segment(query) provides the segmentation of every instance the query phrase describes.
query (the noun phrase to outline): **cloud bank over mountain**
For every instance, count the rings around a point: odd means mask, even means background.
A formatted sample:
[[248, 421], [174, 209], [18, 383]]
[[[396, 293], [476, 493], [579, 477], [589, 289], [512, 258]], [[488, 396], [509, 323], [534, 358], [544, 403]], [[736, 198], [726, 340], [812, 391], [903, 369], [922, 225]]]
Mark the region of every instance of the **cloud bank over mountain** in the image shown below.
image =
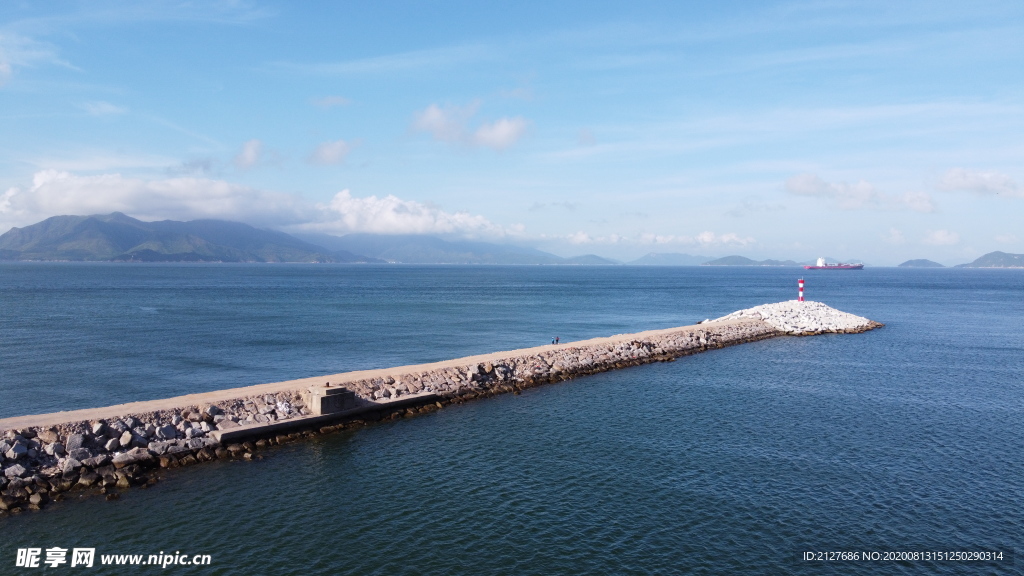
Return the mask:
[[357, 233], [408, 234], [450, 234], [476, 237], [499, 238], [510, 232], [482, 216], [461, 212], [452, 212], [411, 200], [404, 200], [392, 195], [356, 197], [348, 190], [338, 191], [328, 203], [312, 203], [297, 195], [257, 189], [217, 179], [186, 177], [147, 180], [114, 174], [83, 176], [61, 171], [49, 170], [36, 173], [30, 186], [10, 188], [0, 196], [0, 227], [24, 226], [54, 215], [84, 215], [117, 211], [148, 221], [168, 219], [185, 220], [210, 218], [242, 221], [258, 226], [339, 234]]

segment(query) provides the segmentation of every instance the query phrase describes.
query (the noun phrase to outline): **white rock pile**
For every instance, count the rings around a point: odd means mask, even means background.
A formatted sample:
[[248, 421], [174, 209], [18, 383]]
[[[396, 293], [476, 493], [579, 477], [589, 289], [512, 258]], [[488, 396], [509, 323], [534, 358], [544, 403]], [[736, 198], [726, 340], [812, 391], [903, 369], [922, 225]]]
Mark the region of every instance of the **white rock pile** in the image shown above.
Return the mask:
[[827, 333], [860, 333], [883, 325], [868, 319], [838, 310], [820, 302], [791, 300], [783, 302], [766, 304], [735, 312], [712, 321], [719, 321], [752, 318], [761, 320], [783, 333], [791, 335], [809, 335]]

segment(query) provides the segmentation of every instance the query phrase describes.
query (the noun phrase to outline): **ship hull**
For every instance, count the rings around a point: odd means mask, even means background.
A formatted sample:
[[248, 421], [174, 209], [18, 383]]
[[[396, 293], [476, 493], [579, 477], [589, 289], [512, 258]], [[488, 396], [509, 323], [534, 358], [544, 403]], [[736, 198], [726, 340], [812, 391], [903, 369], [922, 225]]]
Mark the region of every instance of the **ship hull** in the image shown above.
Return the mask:
[[859, 270], [864, 268], [863, 264], [845, 264], [841, 265], [830, 265], [822, 266], [808, 265], [804, 266], [805, 269], [810, 270]]

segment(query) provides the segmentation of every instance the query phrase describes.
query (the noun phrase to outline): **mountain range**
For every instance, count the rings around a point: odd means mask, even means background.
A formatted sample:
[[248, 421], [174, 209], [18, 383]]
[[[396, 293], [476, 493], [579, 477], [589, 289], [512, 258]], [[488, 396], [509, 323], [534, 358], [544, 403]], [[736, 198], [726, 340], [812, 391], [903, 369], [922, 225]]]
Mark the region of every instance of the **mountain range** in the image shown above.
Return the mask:
[[999, 251], [995, 251], [984, 255], [972, 262], [955, 266], [958, 268], [1024, 268], [1024, 254], [1012, 254]]
[[[287, 234], [282, 232], [257, 228], [243, 223], [219, 220], [170, 221], [144, 222], [118, 212], [105, 215], [79, 216], [55, 216], [23, 228], [13, 228], [0, 236], [0, 260], [179, 262], [270, 262], [548, 265], [614, 265], [623, 263], [591, 254], [566, 258], [533, 248], [468, 240], [451, 240], [425, 235], [350, 234], [342, 236], [314, 233]], [[789, 260], [756, 260], [736, 255], [716, 259], [680, 253], [650, 253], [626, 264], [641, 266], [798, 266], [814, 263]], [[1024, 268], [1024, 255], [992, 252], [959, 267], [985, 267]], [[937, 265], [929, 261], [916, 260], [903, 263], [903, 268]]]
[[509, 264], [532, 265], [544, 264], [553, 265], [613, 265], [619, 262], [592, 255], [564, 258], [532, 248], [464, 240], [447, 240], [433, 236], [417, 235], [385, 235], [358, 233], [336, 236], [319, 233], [298, 233], [295, 237], [334, 250], [341, 250], [361, 254], [387, 262], [413, 264]]
[[713, 259], [705, 256], [695, 256], [683, 253], [649, 253], [638, 259], [628, 262], [629, 265], [655, 266], [696, 266], [701, 265]]
[[373, 262], [370, 258], [338, 250], [331, 251], [277, 231], [258, 229], [243, 223], [214, 220], [144, 222], [116, 212], [108, 215], [78, 216], [56, 216], [23, 228], [13, 228], [0, 237], [0, 258], [19, 260], [124, 261], [156, 262], [161, 261], [235, 262]]
[[451, 241], [431, 236], [352, 234], [340, 237], [323, 234], [303, 234], [299, 237], [277, 231], [260, 229], [242, 223], [218, 220], [170, 221], [144, 222], [115, 211], [107, 215], [77, 216], [56, 216], [23, 228], [13, 228], [0, 237], [0, 260], [166, 262], [284, 262], [341, 263], [477, 264], [613, 265], [619, 262], [592, 255], [565, 258], [531, 248], [467, 241]]
[[788, 266], [790, 267], [801, 266], [804, 264], [789, 260], [781, 261], [772, 259], [757, 261], [744, 257], [733, 255], [705, 262], [701, 265], [708, 266]]

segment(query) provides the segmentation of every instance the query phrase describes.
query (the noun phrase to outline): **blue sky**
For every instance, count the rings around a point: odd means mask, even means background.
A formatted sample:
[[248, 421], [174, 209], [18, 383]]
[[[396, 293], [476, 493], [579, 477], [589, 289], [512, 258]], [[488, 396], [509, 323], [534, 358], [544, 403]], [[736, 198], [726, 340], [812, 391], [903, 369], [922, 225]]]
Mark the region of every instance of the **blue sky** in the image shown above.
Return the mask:
[[122, 212], [144, 219], [225, 218], [288, 231], [427, 233], [530, 245], [564, 255], [591, 253], [627, 260], [653, 251], [807, 260], [825, 254], [883, 265], [923, 257], [954, 265], [994, 250], [1024, 253], [1024, 8], [1021, 2], [647, 2], [635, 3], [569, 2], [378, 2], [354, 3], [216, 2], [6, 2], [0, 8], [0, 226], [23, 226], [53, 215]]

